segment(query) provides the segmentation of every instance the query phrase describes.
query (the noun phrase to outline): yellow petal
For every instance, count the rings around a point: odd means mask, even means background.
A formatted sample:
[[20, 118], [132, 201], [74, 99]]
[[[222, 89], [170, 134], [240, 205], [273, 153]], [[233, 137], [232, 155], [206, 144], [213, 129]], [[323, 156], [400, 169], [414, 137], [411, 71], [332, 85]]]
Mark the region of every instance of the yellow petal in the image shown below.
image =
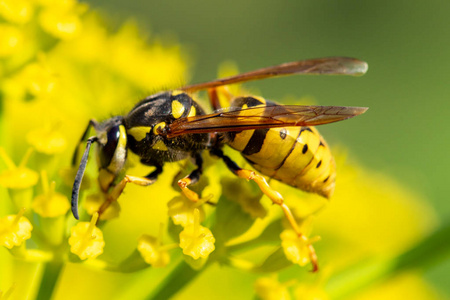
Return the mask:
[[170, 263], [170, 257], [168, 251], [161, 249], [158, 239], [154, 237], [147, 235], [143, 235], [139, 238], [137, 249], [141, 254], [145, 261], [153, 267], [164, 267]]
[[291, 299], [287, 288], [276, 280], [272, 278], [265, 277], [263, 278], [259, 278], [255, 283], [255, 291], [257, 295], [260, 299], [267, 300], [287, 300]]
[[195, 208], [194, 213], [194, 222], [193, 222], [186, 226], [182, 232], [180, 232], [180, 246], [183, 250], [183, 254], [190, 256], [195, 259], [208, 257], [211, 252], [215, 249], [214, 242], [215, 244], [215, 239], [211, 232], [208, 228], [201, 226], [199, 220], [199, 210]]
[[5, 24], [0, 24], [0, 57], [7, 57], [17, 52], [23, 42], [23, 34], [19, 29], [14, 26], [9, 25]]
[[76, 226], [72, 227], [71, 231], [71, 235], [68, 242], [71, 247], [70, 250], [73, 253], [77, 255], [83, 260], [89, 258], [95, 258], [103, 253], [103, 249], [105, 244], [102, 231], [94, 225], [98, 219], [98, 213], [95, 213], [90, 223], [88, 222], [79, 222]]
[[9, 215], [0, 219], [0, 244], [10, 249], [15, 246], [19, 246], [25, 241], [31, 237], [31, 232], [33, 227], [27, 218], [23, 216], [24, 209], [17, 215]]

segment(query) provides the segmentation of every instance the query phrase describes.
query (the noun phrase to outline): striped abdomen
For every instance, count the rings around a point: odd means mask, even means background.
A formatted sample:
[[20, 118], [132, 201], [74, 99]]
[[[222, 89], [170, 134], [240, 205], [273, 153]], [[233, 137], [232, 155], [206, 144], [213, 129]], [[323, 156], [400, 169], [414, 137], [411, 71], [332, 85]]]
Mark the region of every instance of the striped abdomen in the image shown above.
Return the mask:
[[[234, 133], [227, 133], [228, 145], [237, 150], [252, 164], [255, 169], [263, 174], [305, 191], [316, 193], [328, 198], [330, 197], [334, 190], [335, 182], [335, 164], [329, 148], [326, 143], [314, 127], [288, 127], [284, 128], [278, 128], [251, 130]], [[251, 97], [237, 98], [233, 103], [233, 106], [246, 107], [265, 105], [271, 103], [261, 98]]]

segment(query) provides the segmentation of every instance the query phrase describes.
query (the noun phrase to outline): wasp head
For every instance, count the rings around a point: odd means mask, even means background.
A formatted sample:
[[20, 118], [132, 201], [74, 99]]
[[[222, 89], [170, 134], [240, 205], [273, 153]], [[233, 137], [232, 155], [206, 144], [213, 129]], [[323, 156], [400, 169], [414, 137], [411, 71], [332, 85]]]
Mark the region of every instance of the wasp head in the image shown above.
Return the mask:
[[[125, 128], [122, 117], [113, 117], [100, 124], [94, 121], [90, 121], [88, 127], [83, 135], [81, 142], [86, 141], [86, 147], [79, 166], [75, 179], [72, 192], [72, 211], [75, 218], [78, 219], [78, 203], [79, 191], [81, 183], [86, 167], [91, 146], [95, 141], [98, 145], [97, 150], [97, 154], [99, 169], [99, 181], [101, 189], [106, 192], [109, 188], [125, 165], [127, 153], [127, 137]], [[91, 125], [95, 130], [97, 135], [86, 139]], [[74, 156], [74, 161], [76, 161], [77, 151]]]

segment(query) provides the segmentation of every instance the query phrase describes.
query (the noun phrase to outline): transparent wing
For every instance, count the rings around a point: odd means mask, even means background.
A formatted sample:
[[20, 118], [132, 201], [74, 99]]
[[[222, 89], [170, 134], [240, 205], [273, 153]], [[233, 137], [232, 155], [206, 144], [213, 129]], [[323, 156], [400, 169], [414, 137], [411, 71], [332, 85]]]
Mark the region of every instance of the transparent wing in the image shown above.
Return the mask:
[[313, 126], [335, 122], [347, 119], [364, 113], [369, 108], [361, 107], [319, 106], [284, 105], [275, 105], [271, 106], [260, 106], [213, 113], [211, 114], [188, 117], [175, 120], [169, 127], [167, 134], [169, 138], [185, 134], [197, 133], [226, 132], [265, 128], [297, 126]]
[[268, 78], [273, 77], [290, 75], [295, 74], [316, 74], [339, 75], [344, 75], [359, 76], [365, 74], [368, 68], [368, 66], [366, 62], [354, 58], [342, 57], [332, 57], [328, 58], [324, 58], [305, 60], [295, 62], [285, 63], [280, 65], [264, 68], [234, 76], [215, 80], [209, 82], [191, 85], [182, 88], [183, 91], [193, 92], [210, 88], [237, 83]]

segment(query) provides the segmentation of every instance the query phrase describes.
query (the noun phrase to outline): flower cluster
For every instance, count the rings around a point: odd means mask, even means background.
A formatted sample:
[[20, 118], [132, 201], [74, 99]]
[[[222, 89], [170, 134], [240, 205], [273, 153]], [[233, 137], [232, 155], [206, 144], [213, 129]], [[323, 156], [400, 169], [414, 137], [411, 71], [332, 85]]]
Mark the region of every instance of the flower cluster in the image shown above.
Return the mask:
[[[115, 31], [109, 29], [98, 15], [89, 11], [87, 5], [73, 0], [5, 0], [0, 2], [0, 90], [2, 105], [0, 124], [0, 159], [0, 183], [2, 198], [11, 201], [0, 201], [0, 245], [4, 246], [0, 255], [0, 280], [0, 290], [10, 288], [4, 295], [17, 294], [18, 298], [32, 297], [33, 289], [26, 286], [39, 287], [38, 297], [47, 298], [66, 290], [76, 298], [82, 291], [79, 286], [92, 284], [106, 300], [116, 281], [123, 298], [135, 299], [164, 294], [166, 299], [181, 289], [184, 284], [215, 263], [250, 272], [271, 274], [284, 272], [297, 280], [308, 277], [307, 268], [302, 268], [311, 262], [311, 245], [320, 238], [308, 236], [312, 230], [312, 215], [324, 206], [325, 201], [318, 196], [308, 195], [273, 180], [270, 185], [282, 193], [304, 235], [300, 238], [286, 221], [280, 208], [272, 205], [255, 183], [233, 177], [223, 164], [204, 153], [205, 170], [200, 182], [191, 188], [201, 197], [197, 202], [189, 201], [174, 182], [192, 169], [191, 163], [167, 165], [159, 181], [147, 188], [129, 184], [117, 203], [113, 202], [99, 217], [98, 211], [106, 200], [95, 180], [97, 175], [95, 163], [89, 163], [81, 188], [82, 213], [80, 222], [76, 222], [70, 213], [69, 198], [77, 165], [70, 165], [72, 153], [90, 118], [104, 119], [111, 114], [124, 114], [145, 91], [178, 86], [187, 79], [188, 64], [179, 47], [150, 36], [143, 38], [133, 22], [128, 22]], [[427, 228], [426, 221], [418, 222], [415, 210], [400, 202], [396, 220], [415, 220], [416, 230], [404, 235], [389, 227], [389, 220], [381, 222], [378, 234], [370, 237], [346, 221], [347, 213], [356, 210], [363, 194], [371, 204], [390, 200], [407, 198], [404, 192], [394, 185], [383, 189], [376, 187], [386, 178], [373, 178], [370, 185], [357, 179], [351, 171], [341, 173], [336, 202], [343, 203], [336, 216], [318, 222], [316, 231], [339, 238], [351, 244], [354, 249], [335, 247], [332, 252], [321, 248], [320, 255], [331, 261], [338, 257], [336, 265], [357, 260], [370, 251], [402, 250], [404, 244], [414, 240]], [[256, 280], [255, 292], [262, 299], [290, 299], [289, 287], [294, 287], [297, 299], [307, 295], [324, 297], [324, 278], [280, 282], [273, 276]], [[139, 164], [130, 152], [126, 173], [135, 175], [149, 174], [149, 168]], [[166, 278], [157, 289], [147, 290], [148, 282], [160, 282], [162, 277]], [[244, 166], [245, 161], [231, 150], [228, 154]], [[144, 274], [140, 288], [132, 288], [140, 274]], [[235, 72], [235, 68], [228, 66], [219, 75], [226, 75]], [[20, 267], [22, 262], [32, 265], [28, 271]], [[241, 87], [233, 86], [230, 91], [238, 95]], [[125, 273], [136, 273], [134, 277], [126, 277]], [[363, 225], [368, 223], [360, 216], [359, 220]], [[35, 270], [42, 265], [42, 275]], [[113, 272], [120, 272], [123, 277], [118, 278]], [[376, 217], [369, 221], [376, 224]]]
[[[89, 119], [93, 117], [103, 118], [111, 112], [123, 113], [133, 102], [133, 96], [145, 89], [179, 85], [171, 80], [185, 78], [186, 64], [177, 46], [154, 42], [147, 46], [139, 37], [134, 24], [128, 23], [114, 33], [106, 29], [97, 15], [89, 12], [87, 6], [74, 1], [30, 1], [3, 1], [0, 10], [3, 21], [0, 25], [1, 37], [1, 72], [4, 78], [0, 85], [4, 108], [2, 122], [4, 148], [0, 148], [0, 155], [6, 168], [0, 172], [0, 185], [8, 190], [11, 206], [4, 209], [14, 213], [1, 216], [0, 242], [17, 258], [50, 263], [54, 260], [67, 259], [72, 262], [89, 261], [85, 264], [113, 271], [130, 272], [151, 266], [164, 267], [170, 263], [175, 248], [181, 249], [185, 261], [196, 269], [203, 268], [214, 251], [221, 253], [214, 260], [235, 264], [236, 260], [227, 258], [232, 251], [229, 241], [247, 231], [258, 218], [265, 216], [266, 210], [259, 202], [262, 194], [258, 192], [251, 197], [246, 183], [238, 179], [225, 179], [220, 182], [224, 167], [210, 167], [205, 177], [194, 189], [198, 193], [213, 195], [192, 203], [177, 188], [167, 192], [167, 182], [152, 187], [152, 194], [160, 194], [162, 210], [155, 205], [154, 215], [170, 216], [170, 221], [163, 217], [159, 221], [161, 230], [155, 235], [145, 233], [158, 226], [146, 226], [131, 244], [134, 249], [131, 254], [111, 263], [105, 248], [108, 244], [108, 220], [127, 219], [126, 206], [124, 212], [116, 201], [100, 216], [96, 213], [105, 201], [92, 177], [96, 177], [93, 164], [88, 166], [88, 174], [82, 184], [83, 221], [76, 223], [70, 214], [69, 195], [77, 165], [69, 166], [70, 154]], [[146, 198], [142, 189], [134, 195], [124, 195], [124, 200]], [[145, 167], [134, 164], [130, 156], [129, 171], [138, 173]], [[221, 186], [225, 194], [215, 209]], [[246, 245], [253, 249], [250, 239], [232, 246]], [[279, 241], [279, 233], [273, 232], [270, 239]], [[129, 187], [126, 194], [133, 194], [134, 187]], [[302, 265], [307, 264], [308, 258], [303, 256]], [[175, 178], [168, 170], [164, 176]], [[246, 194], [253, 199], [245, 202]], [[252, 269], [260, 268], [255, 261]], [[186, 173], [190, 165], [182, 167]], [[216, 163], [208, 157], [210, 165]], [[263, 225], [256, 228], [260, 231], [264, 229]]]

